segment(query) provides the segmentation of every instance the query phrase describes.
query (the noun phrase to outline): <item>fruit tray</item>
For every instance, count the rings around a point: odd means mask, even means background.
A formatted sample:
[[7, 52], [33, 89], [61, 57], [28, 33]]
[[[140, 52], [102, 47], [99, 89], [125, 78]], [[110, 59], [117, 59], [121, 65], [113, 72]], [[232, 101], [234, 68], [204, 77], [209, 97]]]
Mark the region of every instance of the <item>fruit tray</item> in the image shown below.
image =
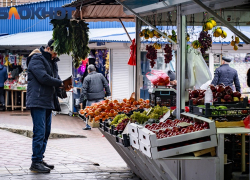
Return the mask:
[[140, 144], [142, 143], [150, 147], [157, 147], [172, 144], [185, 141], [191, 140], [199, 138], [216, 134], [216, 131], [215, 122], [209, 119], [203, 117], [199, 117], [195, 115], [188, 113], [182, 113], [181, 116], [190, 118], [194, 121], [192, 122], [205, 122], [208, 124], [208, 128], [206, 129], [201, 130], [193, 132], [185, 133], [186, 134], [181, 134], [169, 137], [161, 138], [163, 139], [158, 139], [156, 133], [153, 132], [145, 128], [141, 129], [139, 129], [139, 138]]
[[134, 123], [130, 123], [129, 125], [128, 123], [128, 134], [131, 136], [137, 137], [138, 139], [139, 135], [139, 129], [142, 129], [144, 127], [142, 126]]
[[139, 149], [139, 141], [138, 137], [136, 137], [132, 135], [129, 136], [130, 141], [130, 145], [136, 149]]
[[[88, 121], [88, 124], [93, 128], [98, 128], [99, 126], [99, 122], [96, 121], [92, 118], [93, 119], [89, 118]], [[85, 116], [79, 113], [80, 120], [81, 119], [84, 121], [86, 121], [87, 119]]]
[[166, 146], [155, 147], [151, 147], [145, 144], [140, 142], [140, 151], [146, 155], [147, 156], [153, 159], [164, 158], [178, 155], [188, 153], [197, 151], [217, 146], [217, 140], [216, 135], [209, 135], [211, 136], [207, 136], [193, 140], [183, 141], [185, 142], [171, 144]]
[[[211, 108], [210, 104], [207, 103], [205, 106], [206, 107], [190, 106], [189, 105], [190, 113], [201, 116], [206, 117], [222, 117], [220, 116], [227, 117], [242, 117], [246, 116], [250, 113], [250, 109], [246, 107], [244, 108], [230, 108], [229, 106], [228, 109], [216, 109], [216, 107], [222, 107], [222, 106], [215, 105], [215, 106]], [[223, 105], [223, 107], [227, 107], [226, 105]]]

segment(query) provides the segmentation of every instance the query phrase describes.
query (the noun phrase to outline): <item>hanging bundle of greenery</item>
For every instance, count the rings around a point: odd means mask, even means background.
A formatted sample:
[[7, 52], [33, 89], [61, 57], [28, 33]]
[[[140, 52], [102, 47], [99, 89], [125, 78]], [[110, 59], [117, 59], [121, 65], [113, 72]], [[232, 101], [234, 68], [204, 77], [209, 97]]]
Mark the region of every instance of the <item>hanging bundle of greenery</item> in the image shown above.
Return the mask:
[[86, 58], [88, 55], [90, 51], [89, 47], [88, 46], [89, 38], [88, 34], [89, 30], [87, 22], [86, 24], [83, 20], [73, 20], [71, 21], [72, 31], [73, 29], [72, 38], [72, 52], [74, 59], [74, 65], [75, 67], [79, 67], [81, 60]]
[[84, 20], [70, 20], [66, 18], [62, 20], [58, 20], [54, 19], [49, 23], [53, 24], [53, 37], [55, 50], [58, 54], [59, 55], [72, 53], [73, 59], [74, 67], [77, 68], [80, 66], [81, 60], [86, 58], [88, 55], [90, 50], [88, 46], [89, 40], [88, 32], [89, 32], [88, 24], [87, 22], [86, 24]]
[[61, 20], [53, 19], [52, 19], [50, 23], [53, 24], [53, 35], [55, 51], [59, 54], [58, 55], [66, 54], [70, 54], [70, 53], [72, 50], [72, 28], [70, 24], [70, 20], [66, 18]]

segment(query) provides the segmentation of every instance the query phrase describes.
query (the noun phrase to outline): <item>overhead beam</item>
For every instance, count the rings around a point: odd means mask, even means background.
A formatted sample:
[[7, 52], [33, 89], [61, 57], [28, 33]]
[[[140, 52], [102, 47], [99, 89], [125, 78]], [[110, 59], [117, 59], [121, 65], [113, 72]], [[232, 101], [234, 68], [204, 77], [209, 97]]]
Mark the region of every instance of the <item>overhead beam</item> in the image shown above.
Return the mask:
[[128, 10], [133, 14], [139, 19], [152, 28], [164, 37], [174, 44], [176, 44], [175, 42], [162, 32], [159, 30], [154, 26], [147, 21], [145, 20], [138, 14], [126, 5], [121, 2], [122, 1], [116, 0], [116, 2], [120, 4]]
[[[213, 10], [217, 10], [219, 9], [232, 7], [241, 5], [248, 4], [249, 2], [245, 0], [236, 0], [238, 1], [232, 0], [226, 0], [222, 2], [208, 1], [202, 3], [208, 7], [209, 7]], [[188, 4], [184, 5], [181, 7], [181, 11], [182, 15], [187, 15], [200, 13], [205, 11], [198, 5], [196, 4], [191, 3], [193, 4]]]
[[229, 29], [234, 33], [247, 44], [250, 44], [250, 39], [246, 36], [233, 26], [224, 19], [221, 17], [215, 12], [205, 5], [199, 0], [192, 0], [205, 10], [212, 15], [217, 19]]

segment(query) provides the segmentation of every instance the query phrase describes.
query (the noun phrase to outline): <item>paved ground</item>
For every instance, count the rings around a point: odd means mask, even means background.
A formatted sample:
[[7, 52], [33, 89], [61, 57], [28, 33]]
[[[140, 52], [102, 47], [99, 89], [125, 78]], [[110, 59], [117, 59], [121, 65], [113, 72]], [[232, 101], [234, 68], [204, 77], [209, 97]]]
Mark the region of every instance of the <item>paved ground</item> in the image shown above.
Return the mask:
[[[82, 129], [85, 125], [78, 117], [70, 117], [66, 115], [57, 115], [52, 117], [52, 128], [59, 129], [77, 134], [86, 136], [86, 138], [49, 139], [47, 149], [45, 155], [45, 161], [55, 164], [55, 169], [49, 174], [35, 174], [29, 171], [31, 152], [32, 139], [24, 136], [9, 132], [4, 130], [0, 130], [0, 179], [78, 179], [139, 179], [133, 175], [125, 163], [105, 138], [104, 138], [97, 128], [90, 131], [83, 131]], [[0, 112], [0, 124], [14, 125], [19, 126], [27, 126], [32, 127], [32, 121], [28, 111], [22, 113], [19, 111], [7, 111], [5, 112]], [[92, 165], [97, 162], [100, 166]]]

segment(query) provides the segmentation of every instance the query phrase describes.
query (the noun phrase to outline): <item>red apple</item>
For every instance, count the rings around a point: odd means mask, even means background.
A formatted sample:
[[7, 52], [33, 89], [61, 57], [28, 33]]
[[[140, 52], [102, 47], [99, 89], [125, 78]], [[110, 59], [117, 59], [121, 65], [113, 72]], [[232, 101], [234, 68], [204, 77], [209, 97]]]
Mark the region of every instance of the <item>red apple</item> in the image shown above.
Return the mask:
[[236, 97], [240, 98], [241, 97], [241, 93], [237, 91], [233, 93], [233, 97]]
[[216, 85], [216, 91], [222, 93], [225, 89], [226, 88], [222, 85], [218, 85], [217, 87]]
[[194, 98], [197, 98], [199, 95], [199, 91], [197, 90], [193, 90], [191, 93]]
[[216, 89], [214, 85], [212, 84], [211, 83], [210, 88], [213, 92], [217, 90]]

